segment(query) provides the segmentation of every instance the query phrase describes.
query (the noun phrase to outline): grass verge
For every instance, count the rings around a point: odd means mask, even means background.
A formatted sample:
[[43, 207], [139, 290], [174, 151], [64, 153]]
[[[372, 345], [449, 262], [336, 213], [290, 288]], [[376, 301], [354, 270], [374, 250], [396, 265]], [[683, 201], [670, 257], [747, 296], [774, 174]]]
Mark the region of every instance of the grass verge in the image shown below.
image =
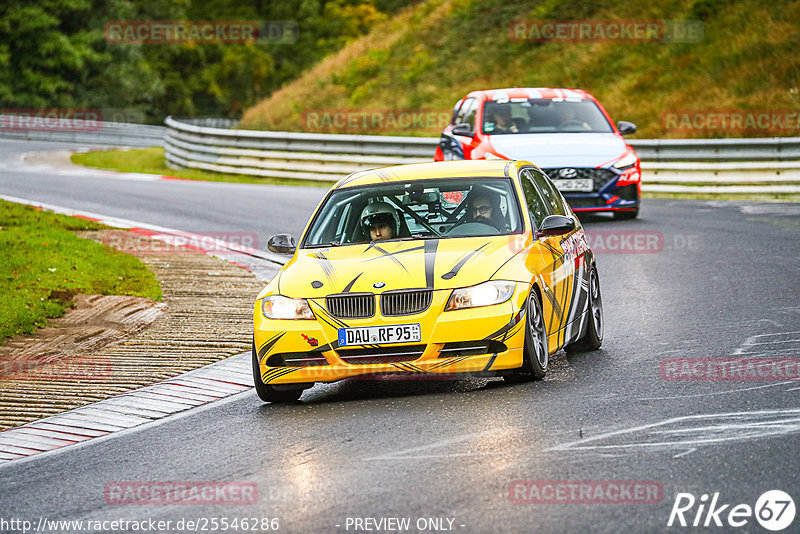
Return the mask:
[[28, 334], [45, 325], [48, 318], [60, 317], [71, 304], [71, 299], [76, 293], [143, 296], [157, 300], [161, 300], [161, 288], [153, 273], [135, 257], [95, 242], [79, 238], [73, 231], [102, 229], [107, 227], [87, 220], [52, 213], [0, 200], [0, 295], [2, 302], [0, 309], [0, 341], [17, 334]]
[[175, 170], [167, 167], [163, 147], [150, 147], [142, 149], [118, 150], [100, 150], [73, 154], [70, 159], [73, 163], [106, 170], [164, 175], [186, 179], [225, 182], [323, 187], [328, 188], [333, 185], [334, 181], [326, 181], [304, 180], [284, 178], [258, 177], [234, 174], [216, 173], [195, 169]]

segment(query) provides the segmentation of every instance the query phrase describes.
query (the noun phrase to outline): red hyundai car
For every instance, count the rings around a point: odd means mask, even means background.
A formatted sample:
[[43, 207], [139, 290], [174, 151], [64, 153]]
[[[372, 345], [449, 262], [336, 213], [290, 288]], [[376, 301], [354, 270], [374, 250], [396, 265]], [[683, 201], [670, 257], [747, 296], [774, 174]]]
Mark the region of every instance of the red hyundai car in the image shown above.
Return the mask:
[[463, 159], [506, 159], [531, 161], [540, 167], [560, 190], [575, 212], [612, 212], [615, 218], [635, 218], [639, 213], [641, 176], [640, 161], [634, 149], [622, 137], [636, 132], [635, 124], [624, 121], [614, 123], [609, 114], [591, 94], [579, 89], [541, 88], [509, 88], [474, 91], [468, 94], [456, 104], [450, 124], [444, 129], [434, 157], [436, 161]]

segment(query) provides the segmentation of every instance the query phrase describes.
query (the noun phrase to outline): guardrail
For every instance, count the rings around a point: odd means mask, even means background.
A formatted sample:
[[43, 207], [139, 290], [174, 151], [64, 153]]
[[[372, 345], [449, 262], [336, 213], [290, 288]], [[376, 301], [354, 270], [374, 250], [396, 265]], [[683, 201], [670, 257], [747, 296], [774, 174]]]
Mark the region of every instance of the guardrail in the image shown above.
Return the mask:
[[[253, 131], [215, 127], [207, 120], [179, 120], [169, 116], [165, 121], [167, 128], [164, 143], [168, 165], [174, 168], [194, 168], [217, 172], [258, 176], [334, 181], [351, 172], [389, 165], [430, 161], [439, 138], [402, 137]], [[642, 159], [644, 179], [643, 190], [647, 192], [751, 193], [800, 193], [800, 138], [757, 138], [759, 139], [629, 140]]]
[[[435, 138], [272, 132], [233, 129], [237, 121], [217, 118], [182, 120], [167, 116], [166, 127], [100, 121], [87, 131], [62, 131], [57, 128], [26, 130], [4, 128], [10, 118], [0, 114], [0, 137], [44, 141], [59, 141], [104, 146], [164, 146], [167, 163], [172, 168], [193, 168], [224, 173], [311, 180], [334, 181], [351, 172], [389, 165], [430, 161], [439, 139]], [[643, 190], [647, 192], [751, 193], [800, 193], [800, 137], [786, 138], [716, 139], [657, 139], [629, 140], [641, 158], [644, 178]]]
[[[39, 124], [21, 123], [19, 116], [0, 115], [0, 138], [16, 139], [34, 141], [49, 141], [78, 143], [90, 145], [117, 146], [161, 146], [167, 129], [161, 126], [99, 121], [83, 124], [52, 122]], [[233, 122], [227, 125], [232, 126]]]

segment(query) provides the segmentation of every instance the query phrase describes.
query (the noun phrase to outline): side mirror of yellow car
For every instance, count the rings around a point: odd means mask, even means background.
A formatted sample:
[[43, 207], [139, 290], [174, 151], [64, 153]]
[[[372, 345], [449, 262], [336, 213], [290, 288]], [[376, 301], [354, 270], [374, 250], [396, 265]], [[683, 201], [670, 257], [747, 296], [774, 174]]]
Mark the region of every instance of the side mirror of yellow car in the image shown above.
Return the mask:
[[268, 250], [274, 253], [291, 255], [296, 251], [296, 243], [294, 237], [289, 234], [278, 234], [269, 238], [267, 245]]
[[550, 215], [543, 220], [541, 225], [536, 233], [536, 237], [562, 235], [570, 232], [575, 229], [575, 223], [573, 219], [569, 217], [561, 215]]

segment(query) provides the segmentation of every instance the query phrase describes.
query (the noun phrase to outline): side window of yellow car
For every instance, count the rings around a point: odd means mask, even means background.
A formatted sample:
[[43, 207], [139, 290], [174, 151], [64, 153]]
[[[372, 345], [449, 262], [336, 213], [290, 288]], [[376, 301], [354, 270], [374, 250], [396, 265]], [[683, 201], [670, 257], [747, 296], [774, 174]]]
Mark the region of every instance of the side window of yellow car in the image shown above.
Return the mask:
[[551, 181], [543, 173], [531, 169], [531, 173], [538, 189], [541, 193], [547, 207], [548, 214], [563, 215], [567, 215], [562, 199], [561, 195]]
[[535, 228], [539, 228], [542, 222], [549, 214], [545, 202], [537, 189], [530, 169], [523, 169], [520, 174], [522, 186], [531, 220]]

